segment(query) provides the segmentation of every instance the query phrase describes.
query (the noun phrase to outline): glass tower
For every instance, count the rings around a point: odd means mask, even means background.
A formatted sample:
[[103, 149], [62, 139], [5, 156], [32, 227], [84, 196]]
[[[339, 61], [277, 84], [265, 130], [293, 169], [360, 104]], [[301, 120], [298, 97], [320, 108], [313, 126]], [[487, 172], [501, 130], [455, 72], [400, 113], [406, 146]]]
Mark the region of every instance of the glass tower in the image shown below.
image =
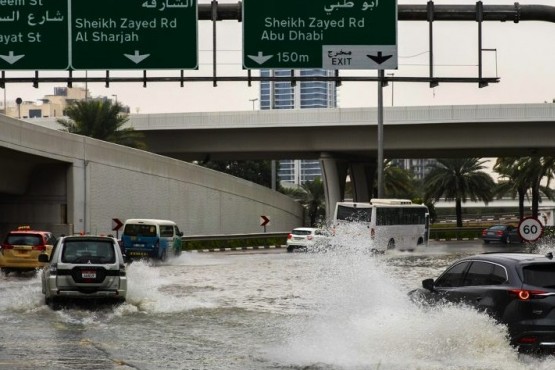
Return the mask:
[[[337, 98], [335, 82], [321, 81], [299, 81], [294, 85], [289, 81], [260, 81], [260, 109], [295, 109], [318, 108], [337, 108]], [[293, 185], [301, 185], [322, 175], [319, 160], [295, 160], [280, 160], [279, 165], [278, 178], [280, 182]], [[318, 69], [293, 70], [294, 76], [311, 77], [334, 77], [334, 71]], [[261, 77], [291, 77], [292, 70], [261, 70]]]

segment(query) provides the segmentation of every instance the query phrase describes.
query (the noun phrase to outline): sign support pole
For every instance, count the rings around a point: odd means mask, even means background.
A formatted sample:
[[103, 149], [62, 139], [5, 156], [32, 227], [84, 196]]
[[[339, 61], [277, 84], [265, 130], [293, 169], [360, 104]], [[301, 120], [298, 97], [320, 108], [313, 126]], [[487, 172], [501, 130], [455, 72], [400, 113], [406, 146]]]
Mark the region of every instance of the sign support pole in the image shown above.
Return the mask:
[[383, 174], [384, 168], [384, 164], [383, 125], [383, 95], [384, 73], [384, 69], [379, 69], [378, 72], [379, 81], [378, 82], [378, 105], [377, 110], [378, 114], [377, 127], [377, 146], [378, 150], [377, 157], [377, 177], [378, 191], [377, 198], [383, 198], [384, 194]]

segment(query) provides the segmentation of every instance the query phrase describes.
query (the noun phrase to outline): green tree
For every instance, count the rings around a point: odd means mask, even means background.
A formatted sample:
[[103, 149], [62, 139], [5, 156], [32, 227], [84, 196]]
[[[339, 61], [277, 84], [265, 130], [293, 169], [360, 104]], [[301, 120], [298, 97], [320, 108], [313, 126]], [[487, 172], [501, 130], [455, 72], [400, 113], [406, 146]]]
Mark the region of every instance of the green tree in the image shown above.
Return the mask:
[[304, 183], [301, 187], [305, 195], [303, 201], [302, 200], [304, 206], [307, 211], [310, 224], [312, 227], [316, 226], [318, 221], [323, 219], [325, 216], [325, 198], [324, 185], [320, 177], [316, 177], [313, 181], [308, 181]]
[[200, 162], [200, 165], [217, 171], [222, 172], [271, 188], [272, 177], [271, 174], [271, 161], [240, 161], [236, 160], [228, 161], [210, 161]]
[[[553, 199], [553, 193], [549, 187], [549, 185], [554, 176], [555, 157], [528, 157], [523, 159], [523, 170], [519, 177], [528, 179], [530, 182], [530, 188], [532, 203], [532, 217], [538, 217], [539, 209], [539, 204], [541, 200], [541, 193], [545, 194], [549, 199]], [[546, 181], [546, 186], [542, 186], [542, 181]]]
[[507, 194], [511, 195], [512, 199], [518, 198], [519, 215], [519, 219], [524, 219], [524, 202], [527, 192], [531, 185], [529, 180], [527, 177], [521, 176], [524, 163], [521, 158], [513, 157], [501, 157], [497, 159], [493, 169], [501, 176], [495, 190], [498, 199]]
[[469, 199], [473, 201], [481, 200], [487, 203], [493, 199], [493, 195], [495, 184], [490, 175], [482, 171], [485, 167], [484, 165], [485, 161], [478, 158], [470, 158], [462, 159], [457, 158], [453, 159], [437, 159], [436, 164], [432, 166], [431, 170], [424, 180], [425, 200], [435, 202], [443, 198], [447, 201], [455, 200], [457, 226], [462, 227], [462, 203]]
[[414, 175], [409, 171], [394, 165], [392, 161], [388, 159], [384, 164], [384, 192], [387, 198], [394, 198], [411, 199], [416, 196], [416, 183], [414, 179]]
[[314, 227], [318, 225], [320, 221], [324, 220], [325, 216], [325, 198], [324, 185], [320, 177], [318, 177], [313, 180], [305, 182], [301, 187], [289, 188], [280, 187], [279, 191], [287, 195], [301, 203], [306, 211], [307, 220], [310, 226]]
[[[555, 158], [551, 157], [523, 157], [521, 158], [509, 157], [498, 158], [494, 167], [495, 171], [500, 174], [501, 178], [497, 191], [498, 197], [509, 194], [514, 198], [518, 196], [519, 212], [520, 219], [524, 218], [524, 201], [529, 193], [532, 200], [532, 216], [537, 218], [542, 194], [549, 199], [553, 200], [555, 196], [549, 185], [554, 176]], [[545, 181], [546, 185], [541, 184]]]
[[146, 145], [143, 133], [136, 131], [130, 127], [123, 127], [128, 120], [128, 115], [120, 112], [122, 112], [122, 106], [119, 102], [114, 104], [109, 100], [94, 99], [77, 101], [70, 105], [64, 112], [68, 119], [58, 119], [57, 122], [64, 127], [63, 130], [73, 133], [139, 149], [146, 149]]

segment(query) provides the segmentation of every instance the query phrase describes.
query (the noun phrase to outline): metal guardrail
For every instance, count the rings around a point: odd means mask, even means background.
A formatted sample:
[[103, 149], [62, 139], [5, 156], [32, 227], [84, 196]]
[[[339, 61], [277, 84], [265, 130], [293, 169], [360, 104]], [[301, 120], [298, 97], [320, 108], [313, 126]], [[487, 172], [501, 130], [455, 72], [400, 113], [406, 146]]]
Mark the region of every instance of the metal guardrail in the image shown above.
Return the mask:
[[[280, 239], [284, 241], [283, 243], [277, 243], [261, 242], [260, 245], [254, 245], [252, 243], [238, 243], [243, 245], [237, 246], [237, 242], [234, 249], [256, 249], [270, 247], [280, 247], [285, 244], [288, 232], [267, 232], [265, 233], [231, 234], [207, 235], [190, 235], [182, 237], [183, 250], [225, 250], [230, 249], [230, 242], [237, 240], [246, 241]], [[205, 241], [208, 242], [215, 242], [219, 244], [216, 246], [201, 248], [197, 245], [193, 247], [189, 244], [196, 241], [201, 242]]]
[[[270, 232], [268, 233], [229, 234], [207, 235], [188, 235], [182, 237], [182, 241], [185, 247], [189, 241], [220, 241], [243, 240], [249, 240], [269, 238], [287, 238], [288, 232]], [[446, 227], [444, 228], [432, 228], [430, 231], [430, 240], [445, 239], [447, 234], [449, 239], [463, 239], [471, 237], [479, 238], [484, 227]]]
[[205, 235], [191, 235], [183, 236], [182, 239], [183, 242], [192, 241], [206, 241], [229, 240], [257, 239], [264, 238], [278, 238], [282, 237], [286, 238], [289, 232], [270, 232], [268, 233], [259, 233], [237, 234], [227, 234]]

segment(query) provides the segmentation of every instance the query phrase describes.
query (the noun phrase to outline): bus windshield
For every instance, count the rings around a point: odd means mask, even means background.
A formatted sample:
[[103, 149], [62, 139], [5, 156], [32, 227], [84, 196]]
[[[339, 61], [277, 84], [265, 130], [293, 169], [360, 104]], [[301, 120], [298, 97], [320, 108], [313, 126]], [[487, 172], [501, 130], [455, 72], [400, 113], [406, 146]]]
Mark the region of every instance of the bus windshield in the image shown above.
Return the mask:
[[353, 222], [370, 222], [371, 220], [372, 208], [358, 208], [350, 206], [338, 205], [337, 208], [336, 220], [346, 221]]

